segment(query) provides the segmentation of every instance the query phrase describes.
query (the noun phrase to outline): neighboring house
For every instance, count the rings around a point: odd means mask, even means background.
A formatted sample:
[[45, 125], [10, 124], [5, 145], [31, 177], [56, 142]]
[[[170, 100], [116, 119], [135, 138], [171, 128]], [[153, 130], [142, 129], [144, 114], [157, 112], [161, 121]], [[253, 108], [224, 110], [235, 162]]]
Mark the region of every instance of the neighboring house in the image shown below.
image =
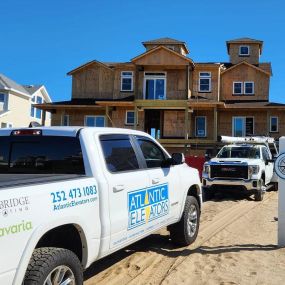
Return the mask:
[[21, 85], [2, 74], [0, 74], [0, 124], [1, 128], [12, 127], [28, 127], [31, 122], [35, 122], [49, 126], [51, 122], [50, 113], [46, 114], [46, 112], [41, 110], [34, 107], [33, 108], [33, 104], [40, 103], [51, 103], [51, 100], [47, 92], [46, 88], [42, 85]]
[[39, 108], [53, 112], [52, 125], [69, 125], [108, 126], [139, 129], [147, 132], [154, 136], [166, 147], [171, 151], [181, 148], [186, 151], [191, 147], [192, 153], [203, 154], [208, 149], [216, 148], [218, 135], [232, 135], [237, 136], [269, 134], [278, 137], [285, 134], [285, 104], [273, 103], [269, 102], [269, 85], [271, 74], [271, 64], [258, 62], [264, 45], [262, 41], [246, 38], [231, 40], [226, 43], [230, 61], [226, 63], [195, 63], [187, 56], [189, 49], [184, 42], [168, 38], [163, 38], [155, 40], [143, 42], [146, 51], [127, 62], [116, 63], [93, 61], [87, 63], [69, 72], [68, 75], [72, 76], [72, 97], [71, 101], [58, 102], [50, 104], [42, 104]]

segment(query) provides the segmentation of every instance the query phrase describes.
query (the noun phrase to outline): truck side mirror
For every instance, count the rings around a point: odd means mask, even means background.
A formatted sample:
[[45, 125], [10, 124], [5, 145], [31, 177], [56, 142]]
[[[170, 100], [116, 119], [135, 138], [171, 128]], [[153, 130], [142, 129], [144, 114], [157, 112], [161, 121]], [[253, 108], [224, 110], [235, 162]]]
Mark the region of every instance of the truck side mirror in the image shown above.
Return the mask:
[[183, 153], [173, 153], [172, 156], [173, 165], [177, 165], [182, 164], [185, 162], [185, 158]]

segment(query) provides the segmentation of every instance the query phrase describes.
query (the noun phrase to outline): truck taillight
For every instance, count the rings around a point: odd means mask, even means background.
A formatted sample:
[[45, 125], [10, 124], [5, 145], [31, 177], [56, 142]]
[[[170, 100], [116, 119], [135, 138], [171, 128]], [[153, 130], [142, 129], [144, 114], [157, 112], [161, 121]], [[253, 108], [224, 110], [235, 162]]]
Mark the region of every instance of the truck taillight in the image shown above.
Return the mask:
[[42, 135], [42, 131], [41, 130], [29, 129], [27, 129], [22, 130], [14, 130], [11, 132], [11, 136], [24, 136], [28, 135], [31, 136], [35, 135], [33, 136], [38, 136]]

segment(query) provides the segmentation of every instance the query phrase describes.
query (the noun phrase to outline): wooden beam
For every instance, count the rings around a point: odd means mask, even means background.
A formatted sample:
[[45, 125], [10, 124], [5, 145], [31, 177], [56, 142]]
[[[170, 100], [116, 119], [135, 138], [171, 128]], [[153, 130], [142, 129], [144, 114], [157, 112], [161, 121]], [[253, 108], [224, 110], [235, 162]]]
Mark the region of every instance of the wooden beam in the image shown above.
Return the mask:
[[136, 105], [141, 107], [162, 108], [170, 107], [173, 108], [178, 108], [180, 107], [184, 109], [187, 105], [187, 100], [135, 100]]
[[189, 118], [188, 107], [186, 107], [185, 110], [185, 121], [184, 125], [185, 131], [185, 140], [187, 140], [189, 136], [188, 130]]
[[217, 107], [215, 107], [214, 110], [214, 127], [213, 136], [213, 140], [217, 141], [218, 127], [218, 116]]

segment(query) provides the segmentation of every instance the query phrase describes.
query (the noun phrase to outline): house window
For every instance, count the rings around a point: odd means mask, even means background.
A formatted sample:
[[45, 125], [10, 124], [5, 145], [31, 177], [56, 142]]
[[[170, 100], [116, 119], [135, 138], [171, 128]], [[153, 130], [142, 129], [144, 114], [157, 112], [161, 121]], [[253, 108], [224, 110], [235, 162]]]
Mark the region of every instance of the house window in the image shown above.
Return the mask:
[[199, 75], [199, 92], [211, 92], [211, 73], [209, 72], [200, 72]]
[[278, 117], [275, 117], [271, 116], [270, 119], [270, 132], [278, 132]]
[[105, 125], [105, 116], [85, 116], [85, 126], [94, 127], [104, 127]]
[[125, 124], [128, 125], [134, 125], [135, 117], [135, 112], [133, 111], [126, 111], [126, 115]]
[[196, 117], [195, 118], [195, 136], [198, 137], [206, 137], [206, 117], [204, 116], [198, 116]]
[[131, 71], [122, 71], [121, 74], [121, 91], [133, 91], [133, 72]]
[[254, 117], [233, 117], [232, 128], [232, 130], [233, 136], [237, 137], [252, 136], [254, 133]]
[[254, 82], [244, 82], [244, 94], [254, 94]]
[[2, 93], [0, 93], [0, 112], [2, 111], [6, 111], [7, 109], [7, 104], [6, 99], [7, 101], [7, 95]]
[[233, 85], [233, 94], [242, 94], [243, 92], [243, 83], [241, 82], [234, 82]]
[[69, 126], [69, 115], [62, 115], [62, 126]]
[[239, 49], [239, 55], [242, 56], [248, 56], [249, 54], [249, 46], [240, 46]]
[[1, 128], [12, 128], [13, 126], [13, 124], [11, 123], [6, 123], [2, 122], [1, 124]]
[[[41, 119], [42, 115], [42, 110], [39, 109], [33, 106], [31, 106], [31, 117], [38, 118], [36, 119]], [[42, 97], [38, 96], [33, 96], [31, 100], [32, 104], [42, 104], [43, 102], [43, 101]]]
[[146, 72], [145, 74], [144, 83], [144, 97], [145, 99], [156, 100], [162, 100], [166, 99], [166, 73], [164, 72], [158, 72], [154, 73], [150, 72]]

